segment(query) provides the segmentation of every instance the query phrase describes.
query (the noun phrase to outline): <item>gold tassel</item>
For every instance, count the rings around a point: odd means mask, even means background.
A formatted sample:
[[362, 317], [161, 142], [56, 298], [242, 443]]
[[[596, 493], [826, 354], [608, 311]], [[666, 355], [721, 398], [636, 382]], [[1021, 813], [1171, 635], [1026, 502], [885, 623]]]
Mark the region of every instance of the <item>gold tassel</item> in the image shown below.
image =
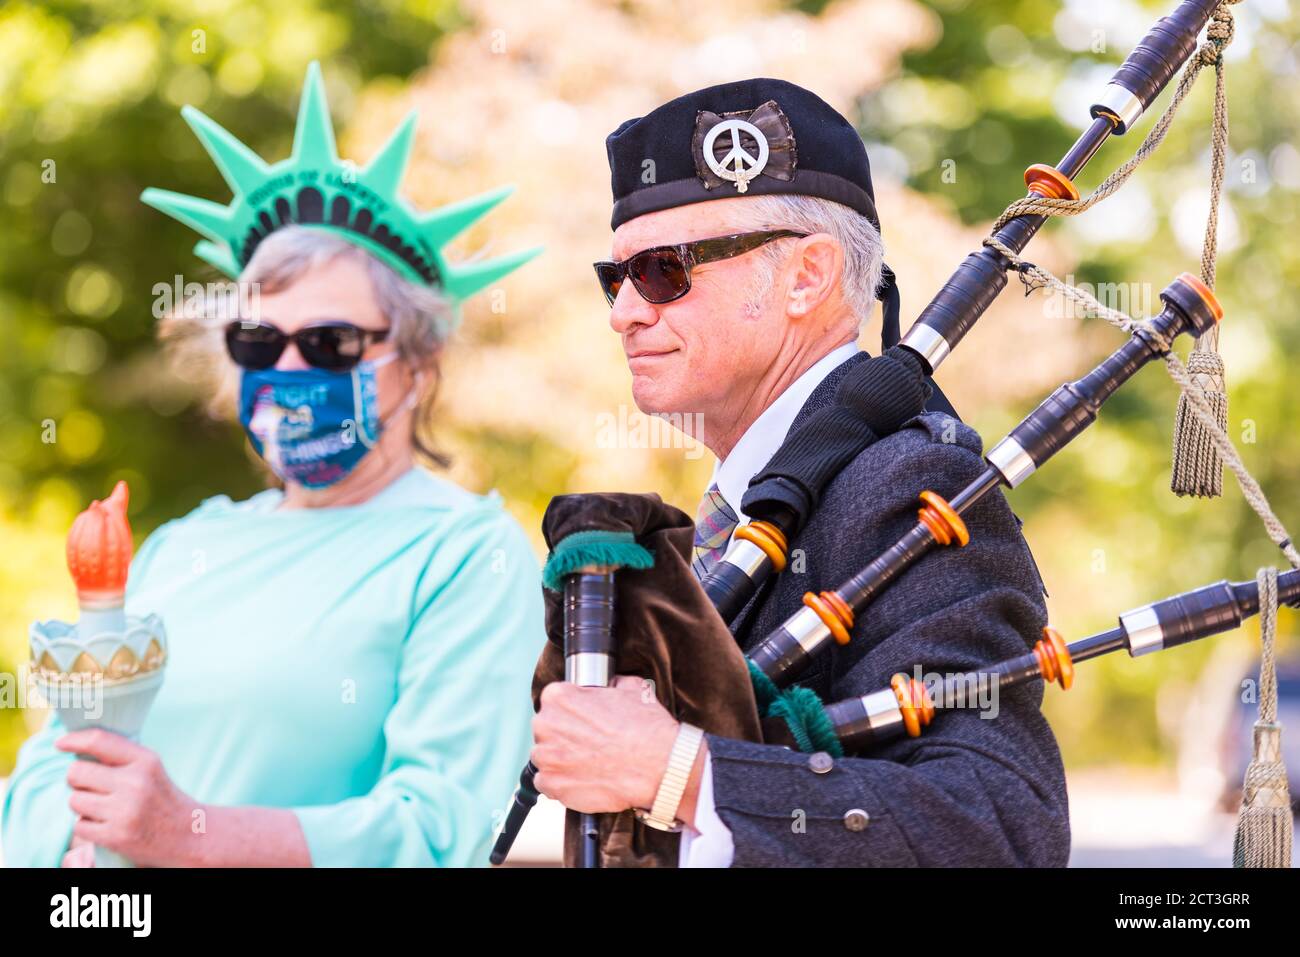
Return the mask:
[[1243, 800], [1239, 813], [1233, 853], [1233, 866], [1239, 868], [1287, 868], [1292, 867], [1293, 817], [1286, 770], [1281, 759], [1281, 724], [1259, 721], [1254, 725], [1254, 755], [1246, 771]]
[[1293, 820], [1287, 773], [1282, 757], [1281, 725], [1277, 720], [1277, 693], [1275, 647], [1278, 601], [1276, 568], [1261, 568], [1257, 574], [1260, 620], [1261, 652], [1258, 718], [1254, 725], [1252, 759], [1246, 771], [1233, 851], [1234, 868], [1290, 868], [1292, 864]]
[[[1207, 429], [1188, 407], [1186, 396], [1180, 396], [1177, 411], [1173, 447], [1173, 464], [1170, 489], [1177, 495], [1210, 498], [1221, 496], [1223, 463]], [[1226, 430], [1228, 422], [1228, 404], [1225, 385], [1223, 360], [1217, 352], [1196, 348], [1189, 354], [1187, 368], [1190, 378], [1197, 390], [1209, 403], [1220, 428]]]

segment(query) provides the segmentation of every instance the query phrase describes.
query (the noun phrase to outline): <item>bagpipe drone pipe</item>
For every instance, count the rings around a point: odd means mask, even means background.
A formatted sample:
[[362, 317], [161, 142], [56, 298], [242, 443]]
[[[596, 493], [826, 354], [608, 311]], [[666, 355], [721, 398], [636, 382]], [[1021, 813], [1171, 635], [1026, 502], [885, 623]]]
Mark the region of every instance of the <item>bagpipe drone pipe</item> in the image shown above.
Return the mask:
[[[563, 656], [564, 680], [582, 687], [606, 687], [613, 683], [615, 654], [615, 573], [624, 563], [613, 558], [587, 555], [587, 563], [565, 571], [562, 577], [563, 611]], [[518, 832], [539, 796], [534, 783], [537, 769], [531, 759], [521, 774], [520, 783], [505, 819], [502, 834], [490, 855], [491, 864], [503, 863]], [[583, 814], [578, 818], [579, 860], [583, 869], [600, 867], [599, 842], [599, 825], [595, 814]]]
[[[866, 448], [924, 410], [931, 389], [927, 380], [981, 317], [1006, 285], [1011, 264], [1002, 253], [986, 244], [963, 261], [898, 344], [859, 364], [839, 386], [835, 401], [795, 428], [765, 468], [753, 478], [740, 506], [750, 521], [736, 530], [730, 547], [704, 578], [703, 588], [724, 621], [730, 623], [771, 576], [785, 570], [790, 544], [818, 504], [822, 492], [839, 471]], [[1024, 172], [1030, 196], [1076, 200], [1080, 197], [1073, 181], [1109, 136], [1126, 134], [1197, 47], [1197, 36], [1224, 0], [1184, 0], [1172, 14], [1157, 21], [1112, 77], [1091, 107], [1092, 123], [1054, 167], [1038, 164]], [[1028, 213], [1008, 219], [990, 239], [1019, 254], [1047, 219]]]
[[935, 546], [965, 545], [971, 537], [961, 516], [1001, 485], [1016, 487], [1096, 420], [1101, 405], [1145, 364], [1169, 351], [1174, 339], [1185, 332], [1200, 336], [1217, 325], [1223, 313], [1212, 292], [1195, 276], [1184, 272], [1160, 293], [1165, 307], [1160, 314], [1135, 329], [1129, 340], [1082, 378], [1058, 388], [987, 453], [985, 471], [950, 500], [929, 489], [921, 493], [917, 524], [892, 546], [834, 591], [806, 592], [803, 607], [762, 640], [749, 654], [749, 661], [763, 677], [779, 688], [794, 682], [815, 658], [835, 644], [848, 645], [854, 623], [879, 593]]
[[[824, 706], [825, 719], [810, 719], [788, 707], [763, 722], [766, 742], [797, 748], [809, 745], [857, 755], [900, 737], [919, 737], [942, 710], [996, 706], [996, 696], [1004, 690], [1041, 679], [1067, 690], [1073, 685], [1076, 664], [1121, 650], [1134, 657], [1165, 650], [1238, 628], [1243, 621], [1259, 613], [1261, 606], [1258, 582], [1219, 582], [1149, 604], [1119, 615], [1117, 627], [1068, 643], [1053, 628], [1046, 628], [1032, 651], [977, 671], [945, 676], [928, 684], [916, 675], [894, 674], [887, 688]], [[1293, 570], [1277, 576], [1277, 601], [1293, 607], [1300, 605], [1300, 570]]]
[[[537, 664], [532, 688], [535, 708], [547, 683], [576, 678], [587, 684], [605, 684], [616, 674], [641, 676], [651, 681], [657, 698], [671, 714], [710, 733], [753, 742], [762, 742], [761, 725], [745, 656], [705, 596], [690, 566], [695, 524], [689, 516], [652, 494], [595, 493], [553, 497], [543, 519], [543, 534], [550, 553], [543, 572], [547, 641]], [[567, 866], [676, 866], [679, 835], [647, 827], [630, 811], [600, 815], [593, 821], [570, 811], [566, 817], [564, 859]], [[503, 864], [536, 796], [531, 762], [508, 810], [491, 855], [493, 864]], [[595, 568], [601, 569], [599, 587], [580, 583]], [[592, 860], [592, 833], [598, 834], [599, 854]], [[579, 655], [606, 656], [583, 662]]]

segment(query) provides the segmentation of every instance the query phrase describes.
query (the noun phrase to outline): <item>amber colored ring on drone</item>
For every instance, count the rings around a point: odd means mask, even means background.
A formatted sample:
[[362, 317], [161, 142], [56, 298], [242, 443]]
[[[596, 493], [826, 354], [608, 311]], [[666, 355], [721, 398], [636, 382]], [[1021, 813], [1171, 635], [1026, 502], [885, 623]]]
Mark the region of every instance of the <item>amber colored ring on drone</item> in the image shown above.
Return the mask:
[[1069, 690], [1072, 686], [1075, 671], [1068, 647], [1060, 633], [1052, 628], [1046, 626], [1043, 630], [1043, 639], [1035, 644], [1034, 653], [1039, 662], [1040, 672], [1047, 683], [1058, 682], [1063, 690]]
[[1183, 272], [1176, 278], [1181, 282], [1191, 287], [1206, 303], [1213, 313], [1216, 324], [1221, 321], [1224, 314], [1222, 307], [1211, 289], [1195, 274], [1188, 272]]
[[926, 490], [921, 493], [920, 498], [925, 505], [918, 513], [918, 517], [929, 529], [938, 544], [947, 545], [956, 540], [959, 546], [965, 546], [970, 540], [969, 532], [961, 518], [945, 499], [932, 491]]
[[1081, 197], [1071, 179], [1055, 168], [1044, 164], [1034, 164], [1027, 168], [1024, 174], [1024, 178], [1029, 191], [1045, 198], [1077, 200]]
[[896, 696], [905, 728], [909, 737], [919, 737], [923, 726], [928, 726], [933, 718], [935, 709], [927, 690], [922, 683], [899, 672], [891, 678], [890, 685]]
[[749, 542], [760, 548], [771, 562], [775, 571], [779, 574], [785, 569], [787, 541], [781, 530], [771, 523], [763, 521], [754, 521], [738, 528], [734, 534], [735, 538]]
[[808, 591], [803, 597], [803, 603], [814, 611], [831, 632], [838, 644], [847, 645], [851, 639], [848, 628], [852, 626], [853, 620], [852, 610], [839, 596], [829, 592], [823, 592], [819, 595]]

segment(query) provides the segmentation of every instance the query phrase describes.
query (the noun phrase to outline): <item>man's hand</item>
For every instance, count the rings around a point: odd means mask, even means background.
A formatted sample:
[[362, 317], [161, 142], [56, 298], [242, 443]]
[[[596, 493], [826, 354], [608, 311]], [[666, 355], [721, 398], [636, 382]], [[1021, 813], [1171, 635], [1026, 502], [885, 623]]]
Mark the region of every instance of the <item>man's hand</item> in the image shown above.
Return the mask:
[[[535, 742], [531, 757], [538, 770], [534, 783], [538, 790], [573, 810], [586, 813], [620, 812], [629, 808], [651, 808], [678, 732], [679, 724], [657, 700], [652, 683], [638, 677], [618, 676], [612, 688], [587, 688], [555, 681], [542, 690], [541, 707], [532, 724]], [[677, 816], [692, 823], [705, 750], [702, 746]]]
[[192, 828], [194, 811], [201, 806], [173, 785], [156, 753], [119, 735], [99, 729], [87, 729], [66, 734], [54, 743], [56, 748], [96, 759], [74, 761], [66, 777], [72, 792], [68, 803], [78, 817], [73, 830], [75, 846], [83, 839], [87, 844], [72, 847], [63, 859], [64, 866], [85, 865], [85, 857], [95, 844], [121, 854], [141, 866], [183, 866], [203, 863], [198, 859], [199, 842]]

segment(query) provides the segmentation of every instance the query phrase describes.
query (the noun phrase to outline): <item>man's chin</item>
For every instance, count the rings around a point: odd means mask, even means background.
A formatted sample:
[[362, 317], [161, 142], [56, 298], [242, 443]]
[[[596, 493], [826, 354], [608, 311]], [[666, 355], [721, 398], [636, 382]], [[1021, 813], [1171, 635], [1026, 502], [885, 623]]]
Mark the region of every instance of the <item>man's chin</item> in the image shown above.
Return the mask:
[[680, 410], [682, 403], [677, 400], [676, 390], [667, 387], [665, 383], [648, 376], [633, 374], [632, 395], [634, 403], [641, 412], [646, 415], [669, 414]]

